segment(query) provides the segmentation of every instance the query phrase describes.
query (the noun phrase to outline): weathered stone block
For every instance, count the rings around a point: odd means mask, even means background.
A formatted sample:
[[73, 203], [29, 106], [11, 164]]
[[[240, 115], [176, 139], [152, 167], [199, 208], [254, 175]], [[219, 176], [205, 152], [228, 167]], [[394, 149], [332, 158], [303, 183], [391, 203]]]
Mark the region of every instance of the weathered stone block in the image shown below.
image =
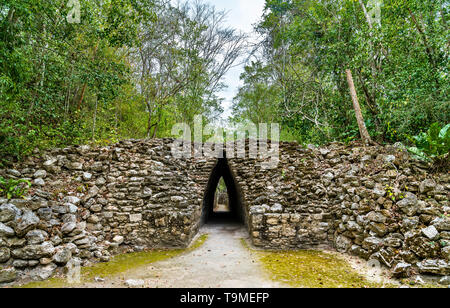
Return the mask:
[[138, 222], [142, 221], [142, 214], [130, 214], [130, 221], [131, 223]]
[[13, 268], [4, 268], [0, 267], [0, 283], [7, 283], [15, 281], [17, 277], [17, 273], [15, 269]]

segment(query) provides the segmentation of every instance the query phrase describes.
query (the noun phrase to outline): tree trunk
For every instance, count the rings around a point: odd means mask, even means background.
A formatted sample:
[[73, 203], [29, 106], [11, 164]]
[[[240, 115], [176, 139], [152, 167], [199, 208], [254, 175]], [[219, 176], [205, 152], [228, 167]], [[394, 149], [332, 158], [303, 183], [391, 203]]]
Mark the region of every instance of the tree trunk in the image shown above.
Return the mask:
[[147, 130], [147, 138], [149, 139], [151, 134], [152, 122], [152, 115], [153, 111], [151, 107], [150, 103], [147, 102], [147, 106], [149, 115], [148, 119]]
[[371, 18], [362, 0], [359, 0], [359, 2], [364, 13], [366, 19], [368, 23], [370, 29], [374, 28], [373, 27]]
[[72, 64], [71, 69], [69, 81], [67, 92], [65, 100], [64, 115], [64, 119], [66, 120], [68, 116], [70, 109], [70, 104], [71, 100], [70, 98], [72, 85], [73, 73], [74, 67]]
[[98, 102], [98, 97], [96, 97], [95, 109], [93, 119], [92, 137], [92, 141], [96, 140], [95, 139], [96, 122], [97, 118]]
[[428, 42], [427, 36], [417, 20], [414, 14], [411, 10], [412, 9], [408, 8], [408, 11], [411, 17], [411, 19], [420, 35], [424, 43], [426, 52], [429, 59], [430, 64], [434, 67], [435, 67], [435, 63], [433, 55], [434, 53]]
[[84, 99], [85, 92], [86, 90], [87, 84], [84, 84], [82, 90], [81, 95], [80, 93], [80, 97], [78, 101], [77, 110], [80, 110], [81, 108], [82, 103]]
[[[86, 82], [83, 86], [82, 92], [79, 99], [77, 107], [77, 110], [80, 110], [81, 108], [87, 86]], [[98, 48], [98, 43], [95, 48], [93, 53], [92, 60], [93, 61], [95, 60]]]
[[10, 8], [9, 12], [8, 13], [8, 21], [11, 25], [13, 23], [15, 14], [15, 8]]
[[156, 125], [153, 132], [152, 139], [155, 139], [157, 135], [158, 127], [158, 125]]
[[45, 50], [43, 50], [42, 61], [41, 78], [40, 85], [41, 91], [43, 90], [44, 86], [46, 70], [46, 51], [48, 47], [48, 42], [46, 36], [46, 26], [44, 23], [43, 28], [43, 32], [44, 38], [46, 41], [45, 46]]
[[152, 139], [155, 139], [156, 138], [158, 129], [159, 123], [161, 123], [161, 114], [162, 116], [161, 111], [158, 116], [157, 122], [154, 125], [154, 130], [152, 135]]
[[[419, 23], [419, 22], [416, 18], [416, 17], [410, 8], [408, 8], [408, 11], [411, 17], [411, 19], [420, 35], [423, 41], [425, 47], [425, 51], [428, 57], [430, 65], [436, 70], [437, 66], [434, 55], [435, 54], [433, 49], [430, 45], [427, 38], [426, 34], [424, 30]], [[435, 81], [437, 88], [440, 88], [440, 82], [436, 75], [435, 76]]]
[[370, 136], [365, 125], [357, 95], [353, 80], [352, 73], [350, 69], [346, 70], [348, 84], [349, 84], [350, 93], [352, 98], [354, 108], [357, 120], [360, 133], [362, 140], [365, 145], [368, 145], [372, 143], [371, 137]]

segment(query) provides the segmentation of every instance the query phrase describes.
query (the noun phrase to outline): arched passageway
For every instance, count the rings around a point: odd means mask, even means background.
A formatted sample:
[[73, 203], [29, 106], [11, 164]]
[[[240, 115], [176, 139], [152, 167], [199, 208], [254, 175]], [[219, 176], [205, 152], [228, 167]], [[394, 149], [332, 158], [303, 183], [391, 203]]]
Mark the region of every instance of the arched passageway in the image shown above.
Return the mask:
[[[245, 224], [245, 214], [243, 206], [241, 193], [229, 165], [225, 154], [225, 158], [220, 158], [211, 173], [210, 177], [204, 197], [202, 219], [203, 224], [214, 223], [220, 222], [221, 223], [238, 223]], [[217, 201], [216, 194], [218, 185], [222, 178], [226, 186], [226, 192], [228, 196], [228, 204], [227, 211], [218, 211], [214, 209]]]

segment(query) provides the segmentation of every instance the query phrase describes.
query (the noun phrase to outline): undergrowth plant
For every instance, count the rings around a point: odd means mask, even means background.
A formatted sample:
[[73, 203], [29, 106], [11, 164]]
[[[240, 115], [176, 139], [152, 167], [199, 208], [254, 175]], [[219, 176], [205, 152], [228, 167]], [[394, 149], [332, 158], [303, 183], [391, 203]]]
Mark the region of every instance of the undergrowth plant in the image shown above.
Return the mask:
[[29, 188], [31, 187], [31, 182], [27, 180], [23, 179], [6, 179], [2, 177], [0, 177], [0, 196], [5, 197], [8, 199], [17, 198], [22, 198], [27, 193]]
[[424, 132], [416, 136], [412, 137], [412, 140], [415, 144], [415, 146], [408, 149], [410, 152], [420, 159], [429, 161], [438, 158], [442, 157], [448, 154], [450, 150], [450, 124], [443, 127], [438, 123], [434, 123], [426, 133]]

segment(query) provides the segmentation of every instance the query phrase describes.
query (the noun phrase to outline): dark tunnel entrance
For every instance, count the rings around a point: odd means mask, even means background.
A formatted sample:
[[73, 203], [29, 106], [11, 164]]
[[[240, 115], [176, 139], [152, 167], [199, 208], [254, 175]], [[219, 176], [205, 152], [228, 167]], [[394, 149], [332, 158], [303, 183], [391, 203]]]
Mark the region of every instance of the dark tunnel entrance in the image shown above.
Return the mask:
[[[245, 216], [242, 204], [242, 200], [240, 190], [236, 182], [233, 174], [229, 166], [228, 161], [225, 154], [225, 158], [220, 158], [217, 163], [211, 174], [206, 191], [203, 203], [203, 215], [202, 220], [203, 224], [225, 223], [244, 224], [245, 220]], [[223, 193], [227, 193], [226, 204], [217, 205], [218, 202], [222, 203], [224, 198]], [[226, 189], [222, 188], [226, 185]]]

